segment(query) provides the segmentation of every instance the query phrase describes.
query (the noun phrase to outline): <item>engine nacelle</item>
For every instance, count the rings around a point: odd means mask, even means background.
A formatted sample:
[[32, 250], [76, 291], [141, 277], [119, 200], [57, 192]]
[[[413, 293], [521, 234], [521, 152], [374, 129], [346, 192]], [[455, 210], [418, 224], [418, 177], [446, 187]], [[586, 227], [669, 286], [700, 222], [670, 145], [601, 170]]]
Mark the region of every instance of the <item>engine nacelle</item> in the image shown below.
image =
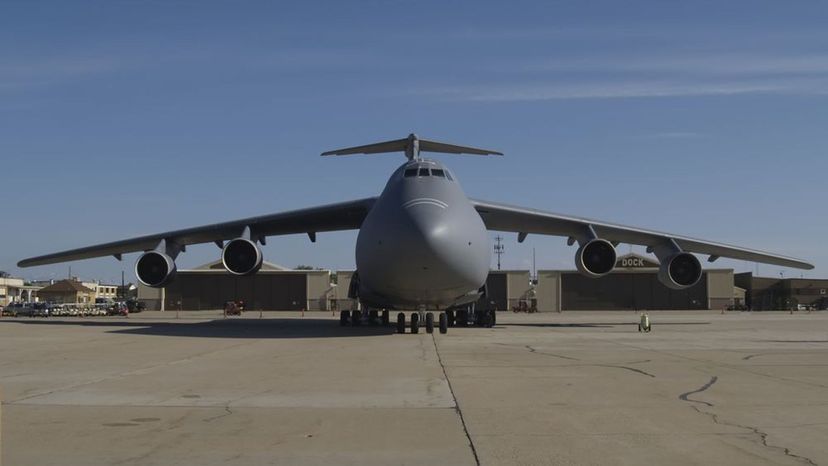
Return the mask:
[[601, 239], [594, 239], [581, 245], [577, 251], [575, 259], [577, 270], [588, 277], [595, 278], [603, 276], [612, 271], [616, 263], [616, 252], [614, 246], [608, 241]]
[[261, 268], [263, 261], [263, 257], [260, 247], [254, 242], [245, 238], [237, 238], [227, 242], [222, 251], [222, 263], [227, 271], [235, 275], [243, 276], [256, 273]]
[[135, 272], [136, 276], [141, 283], [147, 286], [155, 288], [162, 287], [171, 281], [175, 275], [177, 269], [173, 258], [166, 254], [156, 251], [148, 251], [141, 255], [136, 262], [135, 267]]
[[679, 252], [669, 256], [666, 260], [662, 260], [658, 275], [659, 281], [669, 288], [676, 290], [686, 289], [696, 284], [700, 280], [702, 273], [702, 267], [698, 259], [692, 254], [685, 252]]

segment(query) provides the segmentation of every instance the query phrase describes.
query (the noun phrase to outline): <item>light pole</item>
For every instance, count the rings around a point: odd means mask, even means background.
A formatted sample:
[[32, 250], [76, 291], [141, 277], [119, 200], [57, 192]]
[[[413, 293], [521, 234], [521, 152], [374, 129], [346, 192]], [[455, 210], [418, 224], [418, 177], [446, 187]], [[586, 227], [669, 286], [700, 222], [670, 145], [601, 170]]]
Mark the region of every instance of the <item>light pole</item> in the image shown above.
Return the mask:
[[503, 238], [499, 235], [495, 237], [494, 254], [496, 254], [498, 259], [497, 264], [497, 270], [501, 270], [501, 257], [503, 253], [504, 255], [505, 248], [502, 242]]

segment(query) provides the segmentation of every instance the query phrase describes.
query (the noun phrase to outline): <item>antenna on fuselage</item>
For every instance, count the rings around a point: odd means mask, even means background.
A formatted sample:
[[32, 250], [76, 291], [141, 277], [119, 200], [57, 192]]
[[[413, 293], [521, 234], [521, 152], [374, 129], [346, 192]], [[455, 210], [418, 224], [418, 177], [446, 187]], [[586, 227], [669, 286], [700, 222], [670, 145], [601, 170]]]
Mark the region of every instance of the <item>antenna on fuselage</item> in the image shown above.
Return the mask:
[[412, 133], [407, 138], [354, 147], [347, 148], [325, 152], [320, 155], [324, 156], [335, 155], [372, 154], [398, 152], [404, 152], [406, 156], [409, 160], [420, 160], [420, 152], [446, 153], [453, 154], [494, 155], [503, 155], [503, 153], [491, 150], [462, 146], [423, 139], [419, 139], [417, 135]]

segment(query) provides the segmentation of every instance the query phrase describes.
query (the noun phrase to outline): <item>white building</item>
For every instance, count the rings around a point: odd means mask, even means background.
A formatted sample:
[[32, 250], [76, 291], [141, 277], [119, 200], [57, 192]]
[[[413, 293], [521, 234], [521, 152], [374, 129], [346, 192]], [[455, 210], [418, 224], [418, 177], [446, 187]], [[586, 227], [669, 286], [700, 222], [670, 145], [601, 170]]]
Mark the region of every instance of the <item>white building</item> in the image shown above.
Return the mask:
[[33, 295], [39, 287], [25, 285], [23, 279], [7, 277], [5, 278], [0, 278], [0, 306], [5, 306], [13, 302], [22, 301], [33, 301]]

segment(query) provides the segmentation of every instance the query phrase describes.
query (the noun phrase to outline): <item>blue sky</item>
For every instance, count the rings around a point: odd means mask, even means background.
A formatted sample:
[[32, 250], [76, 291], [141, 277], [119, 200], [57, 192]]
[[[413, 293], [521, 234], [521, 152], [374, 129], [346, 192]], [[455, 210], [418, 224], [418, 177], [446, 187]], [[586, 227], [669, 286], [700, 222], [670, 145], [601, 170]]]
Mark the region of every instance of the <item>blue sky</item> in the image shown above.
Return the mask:
[[[413, 131], [428, 138], [498, 149], [507, 154], [502, 158], [442, 156], [471, 196], [743, 245], [812, 260], [818, 267], [804, 276], [828, 277], [828, 218], [825, 205], [828, 195], [828, 6], [821, 2], [447, 2], [5, 2], [0, 3], [0, 162], [4, 202], [0, 240], [0, 269], [29, 278], [64, 277], [68, 264], [20, 270], [13, 264], [25, 257], [154, 232], [378, 194], [392, 170], [404, 160], [400, 155], [320, 158], [322, 150], [401, 137]], [[320, 234], [316, 245], [303, 236], [270, 238], [265, 259], [289, 266], [353, 267], [355, 232]], [[560, 238], [531, 236], [520, 246], [513, 235], [506, 235], [505, 268], [529, 268], [534, 247], [539, 268], [572, 268], [574, 251]], [[73, 275], [117, 281], [123, 269], [130, 280], [134, 255], [121, 262], [107, 258], [72, 263]], [[219, 258], [214, 244], [190, 248], [178, 261], [182, 268]], [[718, 265], [754, 271], [754, 263], [722, 261]], [[778, 275], [783, 268], [759, 265], [761, 275]], [[802, 273], [787, 268], [786, 277]]]

